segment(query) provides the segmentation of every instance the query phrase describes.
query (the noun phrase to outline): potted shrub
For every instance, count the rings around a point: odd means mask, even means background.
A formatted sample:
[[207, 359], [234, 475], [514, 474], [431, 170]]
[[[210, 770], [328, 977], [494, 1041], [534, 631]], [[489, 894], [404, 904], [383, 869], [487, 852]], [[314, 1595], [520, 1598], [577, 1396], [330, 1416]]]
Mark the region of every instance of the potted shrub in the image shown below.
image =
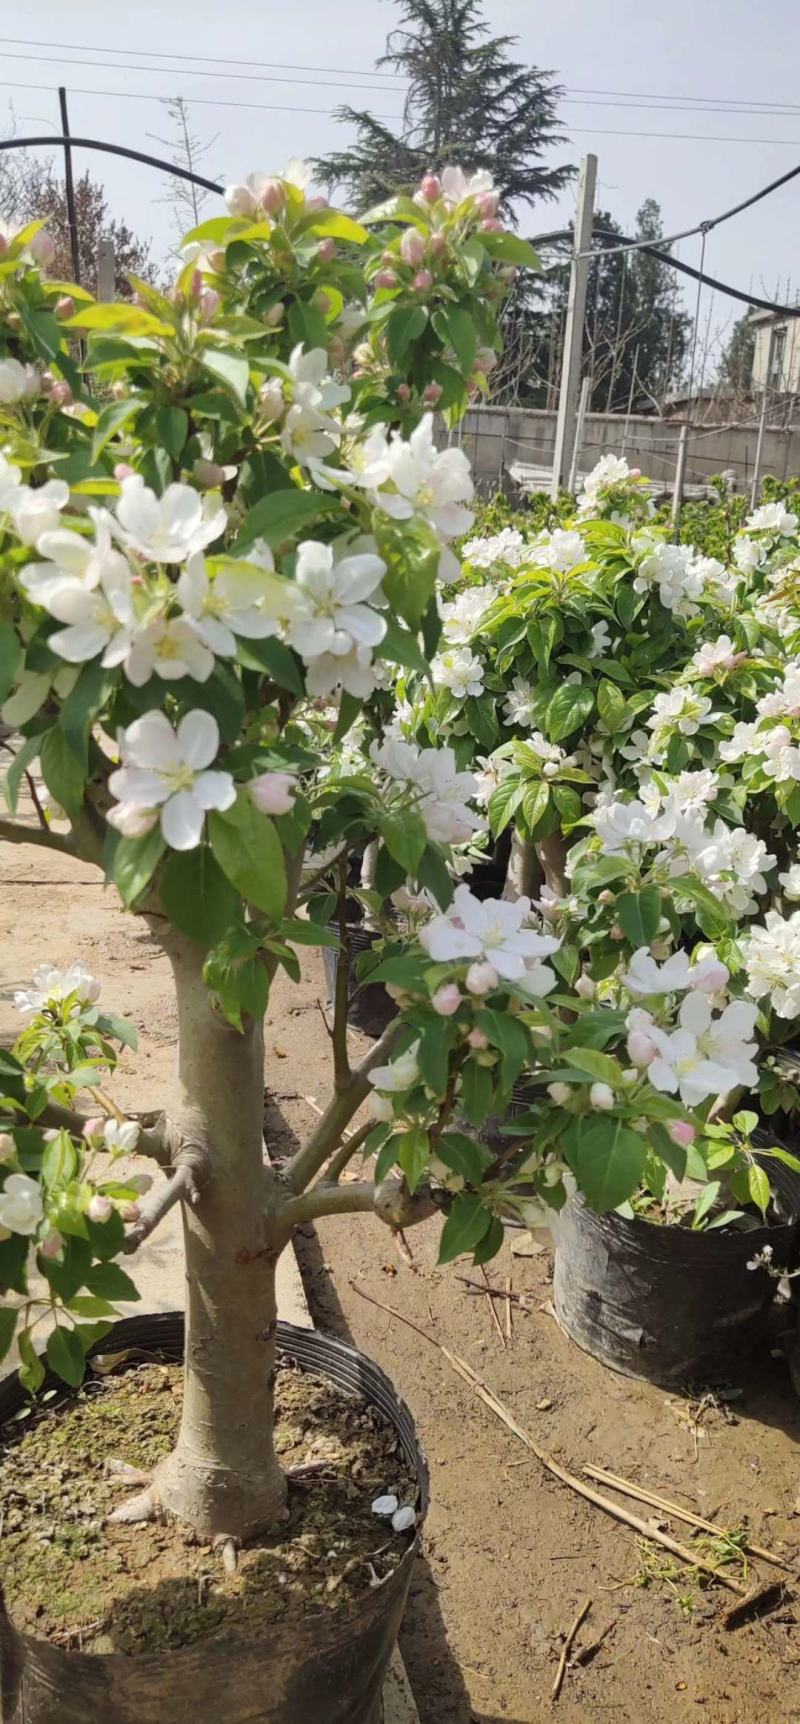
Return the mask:
[[[183, 1210], [187, 1286], [184, 1385], [161, 1442], [121, 1456], [110, 1525], [145, 1540], [157, 1526], [158, 1571], [123, 1608], [118, 1597], [77, 1651], [69, 1628], [48, 1638], [25, 1613], [24, 1562], [0, 1621], [4, 1720], [130, 1723], [157, 1710], [207, 1719], [372, 1724], [406, 1594], [426, 1479], [409, 1416], [380, 1372], [334, 1343], [277, 1333], [274, 1269], [295, 1225], [325, 1214], [371, 1211], [392, 1228], [444, 1208], [443, 1257], [499, 1248], [502, 1206], [515, 1201], [468, 1140], [446, 1130], [458, 1095], [474, 1115], [502, 1104], [532, 1049], [538, 997], [557, 981], [543, 960], [559, 943], [518, 910], [496, 969], [482, 954], [492, 929], [442, 958], [413, 938], [397, 938], [382, 961], [399, 1009], [375, 1048], [354, 1068], [347, 1045], [348, 943], [327, 927], [345, 925], [349, 860], [375, 845], [381, 892], [416, 883], [450, 928], [452, 842], [481, 825], [471, 808], [473, 783], [443, 750], [429, 783], [386, 751], [394, 701], [381, 690], [393, 664], [424, 670], [438, 643], [437, 581], [448, 571], [448, 539], [466, 527], [472, 486], [464, 456], [433, 444], [432, 405], [454, 421], [478, 385], [509, 269], [535, 262], [529, 247], [502, 229], [488, 180], [452, 170], [357, 222], [306, 194], [307, 172], [296, 162], [275, 179], [258, 173], [228, 192], [228, 213], [193, 230], [172, 292], [136, 282], [134, 303], [97, 305], [85, 291], [43, 279], [34, 262], [39, 223], [9, 239], [1, 268], [0, 677], [3, 722], [17, 735], [0, 840], [45, 845], [100, 867], [171, 960], [180, 1026], [177, 1088], [164, 1117], [126, 1121], [104, 1087], [127, 1026], [106, 1012], [80, 963], [62, 975], [43, 965], [19, 1002], [27, 1021], [14, 1051], [0, 1058], [0, 1342], [18, 1347], [24, 1391], [78, 1386], [91, 1347], [127, 1353], [132, 1331], [110, 1334], [118, 1300], [133, 1297], [137, 1248], [174, 1204]], [[282, 1592], [251, 1616], [252, 1594], [304, 1508], [275, 1447], [273, 1423], [279, 1343], [284, 1353], [385, 1410], [405, 1500], [381, 1491], [377, 1511], [390, 1516], [377, 1573], [346, 1558], [350, 1507], [332, 1534], [346, 1549], [308, 1605], [287, 1611]], [[263, 1017], [276, 968], [297, 976], [304, 947], [337, 947], [331, 1099], [312, 1137], [279, 1169], [263, 1158]], [[117, 1153], [135, 1147], [169, 1169], [169, 1179], [146, 1193], [116, 1170]], [[16, 818], [20, 782], [36, 761], [51, 802], [36, 828]], [[176, 1356], [180, 1324], [135, 1329], [136, 1343]], [[89, 1398], [56, 1409], [83, 1454]], [[340, 1180], [358, 1148], [377, 1156], [372, 1178]], [[374, 1117], [348, 1137], [349, 1124], [371, 1094]], [[94, 1516], [94, 1575], [108, 1539]], [[54, 1583], [41, 1608], [66, 1604]]]

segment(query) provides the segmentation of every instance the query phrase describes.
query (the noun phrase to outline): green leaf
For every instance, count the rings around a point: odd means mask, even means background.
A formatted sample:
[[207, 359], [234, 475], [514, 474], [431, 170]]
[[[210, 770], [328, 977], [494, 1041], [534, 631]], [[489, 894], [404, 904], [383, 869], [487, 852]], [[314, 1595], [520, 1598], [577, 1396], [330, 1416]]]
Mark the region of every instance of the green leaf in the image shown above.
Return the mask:
[[433, 528], [418, 515], [406, 520], [395, 521], [376, 508], [372, 518], [378, 552], [388, 566], [382, 582], [382, 588], [391, 608], [413, 629], [418, 629], [434, 595], [442, 547]]
[[475, 1024], [487, 1037], [490, 1043], [501, 1051], [504, 1057], [504, 1080], [509, 1087], [514, 1082], [525, 1065], [531, 1053], [530, 1037], [524, 1024], [513, 1015], [496, 1011], [489, 1008], [484, 1008], [476, 1013]]
[[190, 851], [170, 853], [164, 867], [161, 883], [161, 897], [164, 908], [174, 926], [192, 939], [207, 946], [215, 944], [222, 938], [235, 916], [238, 906], [238, 894], [218, 865], [207, 844], [203, 844]]
[[471, 1194], [461, 1193], [456, 1196], [442, 1232], [438, 1259], [439, 1265], [450, 1262], [463, 1253], [473, 1251], [486, 1234], [490, 1226], [491, 1218], [478, 1197]]
[[342, 212], [331, 210], [315, 216], [310, 230], [316, 237], [329, 237], [362, 246], [369, 237], [365, 228], [357, 221]]
[[110, 830], [112, 848], [109, 875], [116, 885], [126, 908], [131, 908], [147, 886], [166, 848], [159, 825], [157, 824], [150, 832], [139, 838], [128, 838], [120, 836]]
[[428, 672], [427, 662], [420, 648], [416, 635], [405, 629], [400, 628], [392, 619], [387, 618], [386, 633], [379, 647], [375, 649], [376, 655], [424, 675]]
[[586, 1073], [594, 1080], [603, 1082], [614, 1088], [619, 1088], [623, 1081], [622, 1069], [617, 1060], [593, 1048], [589, 1048], [570, 1046], [567, 1055], [570, 1065]]
[[386, 328], [387, 345], [390, 359], [395, 366], [400, 365], [409, 347], [425, 329], [428, 319], [427, 309], [421, 305], [406, 306], [398, 305], [392, 311], [387, 321]]
[[43, 781], [53, 798], [71, 817], [79, 814], [82, 805], [85, 775], [61, 728], [55, 728], [47, 732], [42, 741], [39, 755]]
[[67, 329], [98, 331], [137, 338], [160, 335], [173, 336], [173, 328], [143, 309], [128, 302], [116, 302], [82, 305], [74, 316], [66, 320], [62, 326]]
[[619, 688], [612, 681], [604, 680], [599, 685], [597, 692], [597, 704], [599, 716], [607, 731], [613, 734], [624, 725], [627, 713], [626, 701]]
[[721, 1189], [721, 1181], [710, 1181], [700, 1193], [694, 1207], [692, 1224], [696, 1229], [709, 1213], [718, 1199]]
[[548, 735], [551, 741], [558, 742], [570, 735], [587, 719], [594, 706], [594, 692], [591, 686], [564, 683], [551, 698], [546, 709], [545, 722]]
[[747, 1174], [748, 1193], [751, 1201], [756, 1205], [764, 1216], [770, 1200], [770, 1183], [766, 1170], [752, 1162], [748, 1167]]
[[95, 1263], [85, 1276], [84, 1284], [91, 1293], [107, 1300], [132, 1302], [140, 1300], [141, 1296], [133, 1281], [120, 1266], [113, 1262]]
[[539, 781], [529, 781], [523, 786], [521, 809], [530, 839], [535, 837], [539, 826], [548, 810], [550, 802], [550, 788], [546, 783]]
[[7, 804], [12, 815], [16, 813], [19, 791], [25, 771], [32, 761], [38, 757], [42, 741], [42, 733], [26, 738], [18, 749], [4, 779], [4, 792]]
[[273, 491], [258, 500], [248, 512], [232, 548], [233, 553], [238, 555], [261, 537], [273, 549], [308, 529], [311, 523], [337, 511], [341, 506], [338, 496], [317, 491], [294, 488], [290, 490]]
[[179, 461], [187, 439], [189, 427], [188, 413], [183, 408], [172, 406], [162, 406], [156, 409], [153, 419], [153, 423], [157, 441], [165, 448], [175, 462]]
[[16, 1329], [17, 1313], [16, 1307], [0, 1307], [0, 1362], [6, 1356], [12, 1344]]
[[415, 1191], [427, 1163], [430, 1151], [428, 1135], [421, 1127], [414, 1127], [404, 1132], [394, 1143], [394, 1158], [402, 1169], [411, 1192]]
[[486, 233], [481, 231], [481, 244], [493, 259], [538, 271], [541, 267], [539, 258], [533, 246], [527, 241], [509, 232]]
[[218, 380], [232, 395], [241, 406], [245, 405], [249, 379], [249, 363], [246, 356], [227, 349], [223, 350], [206, 347], [198, 353], [200, 367]]
[[282, 848], [273, 821], [255, 808], [246, 792], [240, 791], [234, 806], [225, 812], [213, 811], [209, 818], [209, 835], [215, 858], [223, 872], [245, 899], [276, 921], [281, 918], [286, 900], [287, 884]]
[[648, 945], [656, 936], [662, 916], [662, 904], [660, 890], [654, 886], [647, 886], [637, 893], [625, 892], [617, 898], [614, 908], [616, 918], [619, 922], [627, 939], [635, 949]]
[[428, 844], [423, 852], [417, 867], [417, 879], [420, 885], [428, 889], [441, 909], [446, 909], [452, 901], [454, 892], [453, 882], [449, 874], [440, 851], [435, 845]]
[[113, 687], [112, 678], [99, 662], [83, 664], [76, 682], [61, 707], [60, 728], [84, 774], [88, 774], [88, 742], [92, 725]]
[[479, 698], [469, 696], [464, 703], [464, 712], [469, 728], [470, 734], [485, 748], [491, 750], [498, 742], [499, 730], [493, 704], [483, 696]]
[[464, 1112], [470, 1123], [480, 1127], [491, 1113], [494, 1087], [491, 1070], [479, 1065], [475, 1059], [469, 1059], [462, 1069], [462, 1100]]
[[422, 856], [427, 844], [427, 835], [423, 819], [413, 808], [397, 812], [387, 811], [380, 816], [379, 827], [384, 842], [391, 856], [403, 867], [410, 878], [415, 879]]
[[30, 1394], [35, 1394], [44, 1381], [46, 1373], [44, 1364], [36, 1353], [29, 1331], [25, 1329], [19, 1332], [17, 1343], [21, 1364], [19, 1372], [20, 1381]]
[[4, 701], [10, 692], [22, 664], [23, 650], [15, 629], [10, 623], [0, 622], [0, 702]]
[[493, 1158], [486, 1147], [464, 1133], [450, 1131], [443, 1134], [436, 1147], [436, 1153], [446, 1166], [474, 1185], [480, 1185], [484, 1170]]
[[453, 304], [434, 313], [433, 321], [437, 332], [456, 354], [462, 372], [469, 373], [474, 362], [477, 344], [475, 325], [471, 315], [462, 307]]
[[46, 1351], [49, 1367], [73, 1388], [79, 1386], [83, 1379], [85, 1368], [85, 1354], [83, 1345], [77, 1333], [59, 1325], [53, 1330], [48, 1338]]
[[578, 1183], [589, 1205], [598, 1212], [614, 1209], [634, 1192], [642, 1178], [646, 1164], [647, 1150], [645, 1139], [622, 1122], [609, 1117], [594, 1120], [580, 1132], [575, 1160], [575, 1172]]
[[319, 926], [314, 922], [295, 918], [284, 922], [281, 926], [280, 933], [282, 938], [294, 944], [306, 946], [320, 946], [333, 950], [339, 950], [339, 936], [328, 928]]
[[285, 644], [273, 638], [246, 640], [240, 637], [237, 642], [237, 658], [245, 667], [266, 672], [277, 685], [300, 697], [304, 691], [302, 671], [294, 654]]
[[72, 1236], [65, 1239], [60, 1260], [45, 1259], [40, 1254], [37, 1259], [37, 1266], [60, 1299], [67, 1303], [86, 1282], [92, 1259], [91, 1249], [87, 1241]]
[[496, 837], [502, 833], [513, 817], [521, 803], [525, 788], [517, 775], [511, 775], [502, 780], [490, 796], [487, 811], [492, 832]]
[[94, 431], [91, 449], [91, 463], [95, 464], [106, 447], [119, 429], [137, 415], [147, 403], [143, 400], [133, 397], [129, 397], [121, 401], [112, 401], [103, 408], [98, 418]]
[[479, 1266], [489, 1261], [497, 1255], [503, 1245], [505, 1237], [505, 1231], [502, 1222], [497, 1216], [493, 1216], [488, 1229], [476, 1247], [473, 1256], [473, 1265]]

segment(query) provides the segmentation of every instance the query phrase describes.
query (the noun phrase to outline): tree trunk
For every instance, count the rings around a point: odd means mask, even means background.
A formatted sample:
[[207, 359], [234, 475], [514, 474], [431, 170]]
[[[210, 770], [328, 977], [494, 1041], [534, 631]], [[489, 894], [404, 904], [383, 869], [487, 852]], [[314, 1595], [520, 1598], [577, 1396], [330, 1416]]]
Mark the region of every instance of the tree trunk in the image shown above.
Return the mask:
[[515, 827], [511, 833], [511, 846], [503, 894], [504, 899], [514, 901], [524, 895], [532, 899], [540, 894], [543, 878], [543, 874], [535, 844], [531, 841], [522, 839]]
[[286, 1481], [274, 1454], [273, 1427], [276, 1332], [275, 1267], [284, 1242], [269, 1205], [270, 1174], [263, 1157], [263, 1031], [260, 1021], [238, 1033], [214, 1012], [202, 975], [203, 949], [187, 939], [158, 929], [174, 969], [179, 1021], [178, 1093], [171, 1114], [185, 1139], [206, 1148], [210, 1170], [195, 1208], [183, 1207], [186, 1277], [185, 1389], [181, 1426], [175, 1451], [157, 1468], [156, 1483], [161, 1504], [207, 1537], [225, 1535], [244, 1541], [274, 1524], [286, 1502]]
[[561, 832], [555, 832], [536, 842], [536, 852], [543, 871], [546, 886], [560, 897], [568, 895], [569, 885], [566, 873], [566, 865], [568, 853], [568, 847]]

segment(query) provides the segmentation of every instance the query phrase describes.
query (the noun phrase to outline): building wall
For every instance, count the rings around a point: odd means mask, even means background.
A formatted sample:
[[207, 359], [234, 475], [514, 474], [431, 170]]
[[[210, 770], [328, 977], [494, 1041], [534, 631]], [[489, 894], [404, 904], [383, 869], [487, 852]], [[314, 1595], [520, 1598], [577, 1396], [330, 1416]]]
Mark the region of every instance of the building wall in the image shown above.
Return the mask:
[[[545, 410], [483, 406], [470, 409], [453, 435], [469, 456], [480, 493], [486, 495], [499, 488], [514, 490], [508, 469], [518, 464], [538, 470], [541, 485], [552, 468], [556, 414]], [[630, 464], [654, 480], [670, 484], [674, 477], [681, 422], [633, 415], [627, 423], [624, 415], [588, 414], [578, 472], [585, 475], [604, 453], [625, 454]], [[736, 474], [736, 489], [746, 491], [752, 482], [758, 430], [756, 425], [732, 429], [700, 427], [690, 435], [686, 478], [691, 486], [727, 470]], [[780, 477], [800, 473], [800, 421], [787, 429], [766, 428], [760, 473]]]
[[[800, 393], [800, 317], [783, 320], [767, 319], [756, 324], [752, 379], [755, 390], [773, 387], [787, 393]], [[773, 335], [774, 331], [782, 331], [785, 336], [784, 353], [779, 383], [770, 378]]]

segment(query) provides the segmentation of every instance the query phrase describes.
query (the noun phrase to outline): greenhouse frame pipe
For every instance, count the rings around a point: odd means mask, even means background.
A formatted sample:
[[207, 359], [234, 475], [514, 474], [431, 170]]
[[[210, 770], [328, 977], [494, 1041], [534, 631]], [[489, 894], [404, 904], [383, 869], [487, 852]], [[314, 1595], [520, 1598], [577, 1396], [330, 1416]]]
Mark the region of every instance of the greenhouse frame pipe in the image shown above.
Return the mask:
[[0, 140], [0, 151], [39, 146], [60, 146], [64, 149], [84, 148], [112, 154], [142, 163], [197, 185], [208, 191], [223, 195], [224, 187], [215, 182], [156, 157], [130, 148], [84, 137], [47, 135]]

